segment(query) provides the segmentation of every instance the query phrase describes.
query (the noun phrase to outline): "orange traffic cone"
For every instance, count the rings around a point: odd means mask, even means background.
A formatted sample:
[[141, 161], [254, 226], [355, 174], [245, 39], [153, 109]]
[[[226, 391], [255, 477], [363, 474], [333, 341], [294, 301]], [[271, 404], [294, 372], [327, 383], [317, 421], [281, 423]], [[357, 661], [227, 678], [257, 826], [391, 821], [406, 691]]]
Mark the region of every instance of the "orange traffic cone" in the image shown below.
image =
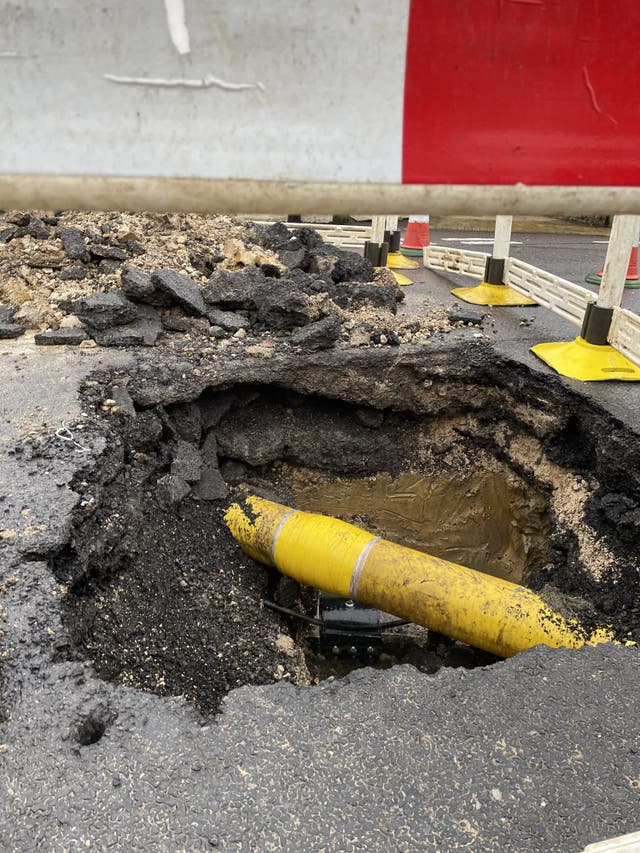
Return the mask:
[[[630, 289], [640, 288], [640, 277], [638, 267], [638, 247], [640, 235], [637, 235], [631, 253], [627, 272], [625, 280], [625, 288]], [[604, 268], [604, 263], [598, 273], [590, 273], [585, 277], [585, 281], [590, 284], [599, 285], [601, 284]]]
[[422, 257], [424, 248], [430, 244], [430, 232], [429, 215], [423, 216], [410, 216], [409, 221], [400, 250], [403, 255], [410, 257]]

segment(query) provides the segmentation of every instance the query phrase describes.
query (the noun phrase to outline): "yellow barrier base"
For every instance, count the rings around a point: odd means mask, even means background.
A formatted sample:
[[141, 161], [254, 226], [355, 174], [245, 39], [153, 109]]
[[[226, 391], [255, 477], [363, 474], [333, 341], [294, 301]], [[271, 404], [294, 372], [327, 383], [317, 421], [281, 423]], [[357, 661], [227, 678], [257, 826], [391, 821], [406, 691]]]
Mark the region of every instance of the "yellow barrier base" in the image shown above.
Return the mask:
[[415, 269], [419, 267], [419, 262], [406, 257], [399, 252], [388, 253], [387, 262], [387, 267], [393, 269]]
[[415, 283], [408, 277], [400, 273], [393, 271], [395, 270], [390, 270], [396, 281], [399, 285], [404, 286], [409, 286]]
[[493, 285], [484, 282], [477, 286], [452, 289], [452, 294], [463, 301], [474, 304], [489, 306], [519, 306], [536, 305], [535, 301], [519, 293], [507, 285]]
[[592, 345], [579, 336], [573, 342], [543, 343], [530, 348], [532, 352], [561, 375], [583, 381], [602, 381], [607, 380], [640, 381], [640, 368], [619, 352], [609, 345]]
[[388, 269], [391, 273], [395, 279], [396, 283], [402, 286], [408, 286], [414, 284], [413, 280], [406, 276], [400, 273], [396, 272], [388, 267], [374, 267], [374, 269]]

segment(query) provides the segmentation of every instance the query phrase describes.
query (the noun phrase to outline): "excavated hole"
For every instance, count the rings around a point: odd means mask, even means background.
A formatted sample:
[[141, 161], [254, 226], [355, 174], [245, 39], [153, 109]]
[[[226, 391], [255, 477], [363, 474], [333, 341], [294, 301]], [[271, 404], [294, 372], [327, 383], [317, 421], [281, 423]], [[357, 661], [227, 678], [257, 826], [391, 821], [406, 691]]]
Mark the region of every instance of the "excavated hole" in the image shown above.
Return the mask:
[[[273, 600], [311, 616], [317, 615], [317, 594], [281, 583], [281, 576], [246, 557], [225, 528], [221, 515], [232, 499], [253, 493], [303, 509], [341, 517], [391, 540], [500, 577], [539, 588], [556, 576], [574, 577], [569, 568], [571, 548], [587, 553], [579, 537], [588, 489], [582, 475], [553, 461], [533, 434], [526, 411], [508, 427], [498, 427], [492, 411], [459, 412], [436, 417], [369, 408], [267, 386], [240, 386], [225, 390], [209, 390], [196, 400], [143, 411], [119, 424], [119, 434], [99, 471], [99, 484], [85, 497], [71, 541], [54, 563], [57, 577], [69, 587], [64, 603], [66, 622], [76, 653], [91, 659], [100, 677], [165, 695], [185, 696], [205, 712], [216, 710], [224, 694], [236, 686], [288, 679], [300, 685], [343, 674], [362, 662], [318, 654], [308, 626], [263, 606]], [[493, 657], [411, 625], [388, 633], [378, 665], [408, 662], [430, 673], [442, 666], [476, 666], [493, 662]], [[598, 583], [587, 573], [580, 583], [565, 583], [568, 592], [595, 600]], [[567, 441], [561, 428], [558, 442]]]

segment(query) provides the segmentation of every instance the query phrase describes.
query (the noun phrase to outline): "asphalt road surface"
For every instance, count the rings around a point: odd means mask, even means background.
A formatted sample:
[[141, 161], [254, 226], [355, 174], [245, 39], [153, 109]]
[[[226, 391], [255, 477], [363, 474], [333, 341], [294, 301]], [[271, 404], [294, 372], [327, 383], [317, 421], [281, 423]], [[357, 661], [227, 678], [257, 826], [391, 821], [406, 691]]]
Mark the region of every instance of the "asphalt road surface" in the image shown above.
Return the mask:
[[[63, 646], [57, 588], [45, 563], [20, 556], [10, 541], [3, 542], [0, 608], [5, 614], [3, 647], [8, 663], [3, 685], [7, 718], [0, 725], [0, 849], [8, 851], [345, 851], [449, 851], [456, 850], [578, 853], [588, 843], [640, 828], [640, 719], [637, 688], [640, 676], [640, 651], [610, 645], [576, 651], [536, 649], [482, 670], [444, 670], [431, 678], [406, 665], [385, 672], [363, 669], [344, 679], [301, 690], [285, 683], [231, 692], [217, 718], [202, 720], [189, 705], [98, 681], [84, 661], [69, 661]], [[29, 503], [34, 524], [47, 524], [53, 541], [64, 542], [73, 501], [68, 484], [81, 462], [68, 450], [33, 462], [15, 450], [29, 427], [46, 423], [52, 428], [80, 416], [76, 387], [94, 368], [125, 364], [130, 355], [98, 352], [37, 352], [29, 344], [17, 342], [0, 347], [0, 476], [3, 520]], [[541, 308], [493, 310], [484, 330], [498, 348], [538, 370], [549, 370], [527, 352], [530, 343], [560, 335], [568, 339], [576, 331]], [[586, 238], [514, 235], [514, 254], [574, 280], [601, 263], [605, 247]], [[638, 391], [626, 383], [605, 383], [582, 389], [630, 423], [637, 417]], [[449, 305], [452, 277], [420, 272], [406, 294], [409, 304], [426, 299]], [[532, 326], [520, 326], [522, 318], [533, 317]]]

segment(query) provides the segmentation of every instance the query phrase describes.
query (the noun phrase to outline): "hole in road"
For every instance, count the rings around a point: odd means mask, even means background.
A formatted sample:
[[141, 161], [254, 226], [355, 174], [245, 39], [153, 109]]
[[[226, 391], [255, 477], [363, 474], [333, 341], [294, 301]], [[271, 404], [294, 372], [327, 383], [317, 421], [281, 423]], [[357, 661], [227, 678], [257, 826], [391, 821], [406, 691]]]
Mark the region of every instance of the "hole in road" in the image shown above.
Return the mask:
[[[477, 388], [473, 398], [451, 389], [452, 404], [434, 414], [381, 410], [269, 386], [242, 386], [223, 390], [209, 389], [196, 400], [160, 406], [111, 422], [112, 444], [119, 452], [105, 454], [94, 483], [76, 488], [87, 491], [69, 543], [55, 562], [56, 576], [67, 585], [65, 620], [76, 653], [91, 659], [99, 677], [165, 695], [184, 696], [205, 712], [215, 711], [224, 695], [234, 687], [286, 679], [303, 686], [371, 662], [366, 654], [334, 654], [319, 644], [316, 621], [327, 607], [315, 591], [284, 584], [280, 575], [244, 555], [221, 518], [230, 501], [251, 492], [302, 509], [331, 515], [354, 523], [388, 539], [503, 578], [541, 588], [550, 581], [581, 597], [577, 605], [606, 611], [605, 598], [618, 602], [632, 587], [602, 586], [595, 574], [607, 551], [591, 535], [584, 515], [591, 495], [568, 441], [566, 417], [555, 424], [547, 413], [519, 409], [507, 396], [497, 409], [495, 389]], [[430, 673], [442, 666], [487, 664], [495, 658], [410, 624], [389, 629], [374, 657], [378, 666], [406, 661]], [[265, 600], [302, 615], [306, 620], [269, 609]], [[627, 608], [624, 629], [636, 618]], [[557, 459], [566, 451], [567, 468]], [[545, 442], [535, 435], [547, 430]], [[380, 623], [394, 618], [383, 614]]]

